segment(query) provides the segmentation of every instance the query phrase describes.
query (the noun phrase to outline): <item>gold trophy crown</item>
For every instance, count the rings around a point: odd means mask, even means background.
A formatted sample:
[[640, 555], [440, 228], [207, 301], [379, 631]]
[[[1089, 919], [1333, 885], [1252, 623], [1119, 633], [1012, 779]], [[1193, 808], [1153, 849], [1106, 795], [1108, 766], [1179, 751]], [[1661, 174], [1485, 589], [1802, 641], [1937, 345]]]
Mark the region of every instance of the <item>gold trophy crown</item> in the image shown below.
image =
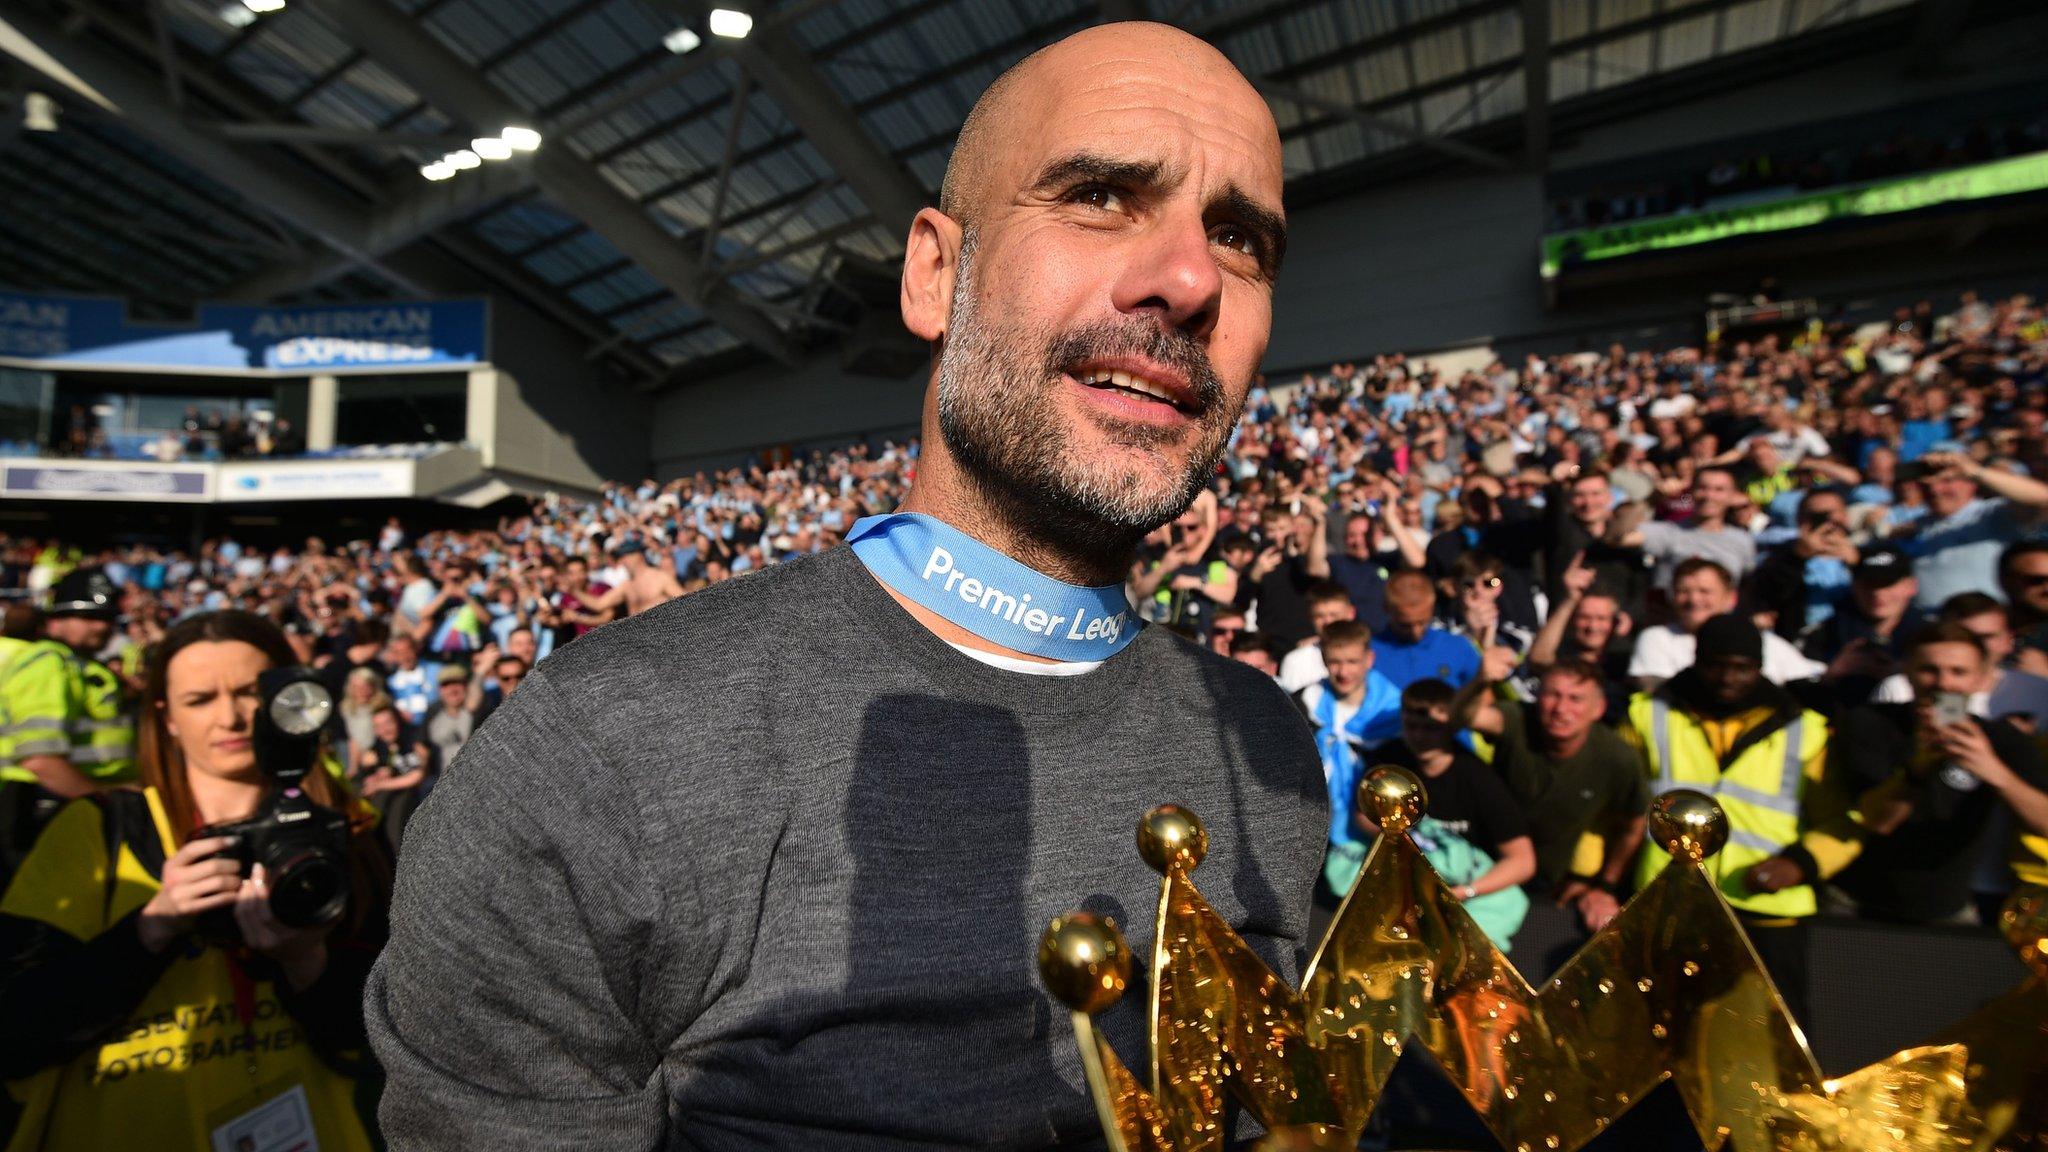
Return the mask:
[[2048, 888], [2023, 888], [2007, 905], [2000, 924], [2032, 976], [1949, 1031], [1837, 1080], [1826, 1079], [1729, 907], [1700, 866], [1727, 838], [1726, 818], [1711, 797], [1680, 789], [1657, 798], [1648, 829], [1672, 862], [1539, 990], [1531, 987], [1466, 912], [1408, 834], [1426, 804], [1421, 782], [1397, 767], [1370, 772], [1363, 790], [1383, 830], [1295, 992], [1270, 970], [1202, 897], [1190, 879], [1208, 844], [1194, 815], [1171, 804], [1148, 813], [1138, 825], [1138, 851], [1163, 876], [1150, 978], [1150, 1073], [1143, 1080], [1123, 1065], [1090, 1018], [1123, 996], [1132, 955], [1112, 921], [1080, 911], [1055, 919], [1040, 943], [1038, 966], [1049, 991], [1072, 1010], [1086, 1075], [1112, 1152], [1193, 1152], [1224, 1147], [1226, 1096], [1232, 1097], [1270, 1133], [1259, 1149], [1354, 1148], [1406, 1043], [1423, 1044], [1500, 1142], [1510, 1152], [1570, 1152], [1583, 1146], [1668, 1077], [1709, 1150], [1732, 1138], [1741, 1152], [1894, 1149], [1924, 1152], [2048, 1147]]

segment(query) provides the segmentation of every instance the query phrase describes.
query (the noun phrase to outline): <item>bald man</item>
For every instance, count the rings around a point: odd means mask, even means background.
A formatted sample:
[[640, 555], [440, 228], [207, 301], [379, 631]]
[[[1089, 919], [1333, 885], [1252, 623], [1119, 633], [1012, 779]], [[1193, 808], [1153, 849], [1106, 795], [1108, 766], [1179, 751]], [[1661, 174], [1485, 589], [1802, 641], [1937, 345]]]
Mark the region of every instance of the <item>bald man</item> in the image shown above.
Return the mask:
[[[1027, 59], [989, 88], [965, 123], [937, 206], [918, 213], [908, 239], [900, 296], [904, 323], [932, 346], [918, 482], [902, 507], [858, 521], [844, 546], [650, 609], [558, 650], [472, 739], [409, 826], [389, 944], [372, 977], [366, 1005], [371, 1039], [390, 1076], [381, 1113], [391, 1148], [1028, 1148], [1102, 1141], [1071, 1037], [1034, 977], [1034, 945], [1051, 916], [1079, 906], [1112, 915], [1138, 945], [1151, 937], [1159, 883], [1131, 847], [1134, 822], [1157, 803], [1183, 803], [1206, 820], [1211, 846], [1200, 875], [1214, 905], [1283, 977], [1297, 978], [1326, 822], [1320, 765], [1307, 726], [1270, 678], [1138, 621], [1121, 588], [1141, 537], [1182, 513], [1210, 477], [1268, 339], [1273, 282], [1284, 248], [1279, 139], [1264, 102], [1223, 57], [1201, 41], [1158, 24], [1117, 24], [1084, 31]], [[1128, 997], [1102, 1023], [1127, 1055], [1142, 1050], [1142, 996]]]

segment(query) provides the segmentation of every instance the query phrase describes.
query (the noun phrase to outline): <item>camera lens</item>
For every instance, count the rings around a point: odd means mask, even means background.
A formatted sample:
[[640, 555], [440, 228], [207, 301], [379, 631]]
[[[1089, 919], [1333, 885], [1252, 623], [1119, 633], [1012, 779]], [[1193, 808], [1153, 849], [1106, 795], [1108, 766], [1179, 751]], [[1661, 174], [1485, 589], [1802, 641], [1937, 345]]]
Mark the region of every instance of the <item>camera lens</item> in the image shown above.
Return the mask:
[[281, 731], [291, 736], [302, 737], [318, 732], [328, 721], [333, 709], [333, 698], [321, 684], [308, 680], [302, 680], [290, 684], [279, 691], [270, 704], [269, 712], [272, 723]]
[[342, 861], [332, 853], [321, 849], [312, 849], [302, 852], [270, 870], [270, 904], [272, 913], [280, 923], [293, 927], [309, 927], [327, 924], [339, 919], [345, 910], [348, 896], [348, 878]]

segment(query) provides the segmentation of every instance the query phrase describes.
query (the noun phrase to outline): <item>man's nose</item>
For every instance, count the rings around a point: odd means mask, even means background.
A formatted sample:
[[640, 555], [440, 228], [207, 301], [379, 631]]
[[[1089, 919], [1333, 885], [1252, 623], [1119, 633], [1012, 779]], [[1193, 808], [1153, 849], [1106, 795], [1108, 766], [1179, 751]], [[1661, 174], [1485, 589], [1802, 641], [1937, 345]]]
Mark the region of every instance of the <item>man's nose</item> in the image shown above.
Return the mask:
[[1197, 214], [1187, 211], [1163, 211], [1140, 237], [1114, 292], [1114, 304], [1121, 313], [1153, 313], [1166, 323], [1197, 336], [1207, 336], [1219, 317], [1223, 277], [1213, 255], [1207, 229]]

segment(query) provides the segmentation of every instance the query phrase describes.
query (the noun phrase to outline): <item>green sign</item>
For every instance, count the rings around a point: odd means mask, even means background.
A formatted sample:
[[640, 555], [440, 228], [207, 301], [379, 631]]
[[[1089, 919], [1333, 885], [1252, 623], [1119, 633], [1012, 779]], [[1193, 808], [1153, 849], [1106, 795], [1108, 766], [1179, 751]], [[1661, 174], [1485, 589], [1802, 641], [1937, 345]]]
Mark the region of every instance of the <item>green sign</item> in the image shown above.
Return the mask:
[[2048, 151], [1942, 172], [1884, 180], [1769, 201], [1698, 212], [1688, 212], [1549, 235], [1541, 240], [1541, 273], [1545, 280], [1555, 278], [1566, 263], [1583, 264], [1649, 251], [1693, 246], [1735, 237], [1801, 229], [1836, 220], [1873, 217], [2048, 189]]

